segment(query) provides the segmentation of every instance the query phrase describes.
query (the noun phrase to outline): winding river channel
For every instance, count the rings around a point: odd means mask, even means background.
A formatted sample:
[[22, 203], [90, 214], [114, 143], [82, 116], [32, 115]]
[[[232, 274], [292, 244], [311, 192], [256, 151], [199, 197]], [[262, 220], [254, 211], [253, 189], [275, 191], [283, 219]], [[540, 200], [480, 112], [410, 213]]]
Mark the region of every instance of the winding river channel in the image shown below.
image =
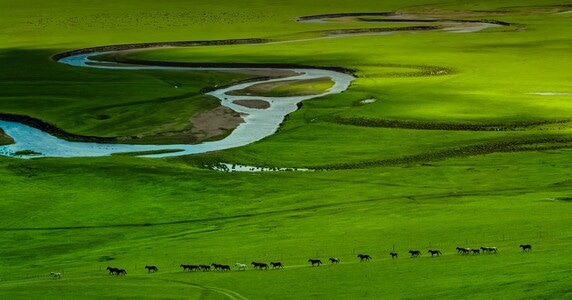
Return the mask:
[[[105, 156], [117, 153], [137, 152], [140, 156], [151, 157], [162, 157], [186, 155], [227, 149], [246, 145], [257, 141], [275, 133], [280, 124], [284, 119], [286, 115], [296, 110], [298, 103], [310, 99], [343, 92], [355, 78], [347, 74], [331, 70], [320, 69], [272, 68], [248, 68], [248, 70], [274, 70], [294, 72], [293, 76], [270, 79], [261, 79], [257, 81], [239, 84], [215, 90], [207, 94], [219, 99], [221, 104], [242, 115], [244, 120], [231, 134], [221, 140], [194, 144], [146, 145], [116, 144], [66, 141], [35, 128], [20, 123], [0, 120], [0, 128], [14, 140], [13, 144], [0, 146], [0, 155], [22, 158], [51, 157], [76, 157]], [[228, 92], [243, 89], [256, 84], [287, 80], [298, 80], [315, 79], [329, 77], [334, 83], [332, 87], [322, 94], [306, 96], [276, 97], [244, 96], [229, 95]], [[237, 71], [237, 68], [225, 68], [137, 65], [117, 64], [111, 63], [99, 64], [89, 59], [93, 56], [110, 53], [114, 51], [97, 52], [93, 50], [88, 52], [61, 57], [58, 62], [76, 67], [83, 67], [113, 69], [133, 69], [190, 70], [219, 71]], [[452, 32], [473, 32], [500, 25], [488, 22], [456, 22], [443, 22], [437, 27], [431, 27], [431, 31], [435, 29]], [[270, 107], [264, 109], [250, 108], [235, 104], [235, 101], [253, 99], [266, 101]], [[339, 37], [360, 34], [371, 34], [371, 32], [343, 32], [330, 33], [328, 37]], [[312, 18], [313, 21], [332, 18], [332, 16], [325, 15], [319, 18]], [[140, 152], [155, 152], [145, 154]]]
[[[196, 144], [146, 145], [114, 144], [106, 144], [82, 142], [74, 142], [63, 140], [42, 131], [17, 122], [0, 121], [0, 126], [6, 134], [13, 138], [16, 143], [5, 146], [0, 146], [0, 155], [13, 156], [24, 158], [43, 157], [74, 157], [105, 156], [117, 153], [128, 152], [173, 151], [164, 153], [141, 155], [148, 157], [162, 157], [192, 154], [232, 148], [250, 144], [274, 133], [286, 115], [296, 110], [298, 102], [330, 94], [339, 93], [347, 89], [354, 77], [350, 75], [335, 71], [318, 69], [287, 69], [297, 74], [292, 76], [258, 81], [239, 84], [215, 90], [206, 94], [219, 98], [221, 104], [241, 114], [244, 120], [231, 134], [221, 140]], [[243, 96], [234, 96], [226, 92], [243, 89], [256, 84], [287, 80], [302, 80], [319, 78], [328, 77], [334, 82], [332, 87], [322, 94], [306, 96], [277, 97]], [[112, 69], [146, 69], [231, 71], [237, 68], [204, 68], [161, 66], [148, 66], [117, 64], [94, 64], [88, 57], [105, 53], [88, 53], [64, 57], [58, 62], [77, 67], [86, 67]], [[250, 108], [235, 104], [236, 100], [252, 100], [253, 98], [267, 102], [270, 106], [264, 109]]]

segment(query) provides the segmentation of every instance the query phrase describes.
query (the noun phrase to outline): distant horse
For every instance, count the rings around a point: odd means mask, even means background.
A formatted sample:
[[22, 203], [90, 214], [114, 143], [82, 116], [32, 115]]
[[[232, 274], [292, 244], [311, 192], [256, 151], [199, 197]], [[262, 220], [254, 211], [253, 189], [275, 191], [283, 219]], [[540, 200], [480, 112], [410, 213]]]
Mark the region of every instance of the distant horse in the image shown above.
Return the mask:
[[228, 265], [220, 265], [220, 270], [223, 271], [231, 271], [231, 267]]
[[213, 266], [215, 271], [220, 271], [223, 265], [221, 264], [212, 263], [211, 266]]
[[145, 267], [148, 271], [148, 273], [153, 272], [157, 272], [158, 270], [159, 269], [155, 266], [145, 266]]
[[518, 247], [522, 248], [523, 251], [530, 251], [532, 248], [533, 247], [529, 244], [524, 245], [522, 244]]
[[209, 265], [199, 265], [199, 269], [203, 271], [209, 271], [211, 270], [211, 266]]
[[283, 266], [281, 262], [272, 262], [271, 261], [270, 266], [271, 264], [273, 269], [279, 268], [283, 268]]
[[398, 257], [398, 253], [394, 252], [390, 252], [390, 257], [391, 255], [392, 259], [397, 259]]
[[117, 274], [115, 275], [119, 276], [123, 276], [128, 274], [127, 273], [125, 269], [118, 269]]
[[235, 264], [235, 265], [238, 269], [239, 270], [246, 270], [247, 266], [246, 264], [238, 263]]
[[264, 263], [255, 262], [251, 262], [251, 266], [252, 265], [254, 269], [262, 269], [266, 266], [267, 269], [268, 265]]
[[339, 264], [340, 260], [339, 258], [329, 258], [329, 260], [332, 264], [337, 263], [335, 264]]
[[105, 269], [109, 271], [109, 275], [118, 275], [119, 269], [117, 268], [112, 267], [108, 267]]
[[456, 247], [456, 249], [459, 254], [463, 254], [468, 255], [471, 250], [470, 248]]
[[471, 249], [471, 251], [473, 255], [477, 255], [480, 254], [480, 249]]
[[357, 257], [360, 258], [360, 262], [366, 261], [370, 261], [371, 259], [370, 255], [366, 254], [358, 254]]
[[319, 267], [322, 263], [321, 260], [317, 259], [310, 259], [307, 261], [311, 263], [313, 267], [317, 264]]
[[411, 254], [411, 257], [416, 257], [421, 256], [421, 251], [417, 250], [411, 250], [407, 252]]
[[62, 274], [59, 272], [51, 272], [50, 275], [51, 277], [52, 275], [53, 279], [61, 279]]
[[439, 256], [442, 255], [441, 251], [437, 250], [428, 250], [428, 253], [430, 253], [432, 257], [435, 255]]
[[180, 267], [182, 267], [184, 272], [185, 271], [188, 270], [189, 272], [193, 271], [197, 271], [199, 270], [199, 266], [195, 265], [181, 264]]
[[491, 253], [496, 253], [494, 254], [498, 253], [498, 251], [497, 247], [483, 247], [479, 248], [482, 249], [484, 253], [485, 252], [486, 252], [490, 254]]

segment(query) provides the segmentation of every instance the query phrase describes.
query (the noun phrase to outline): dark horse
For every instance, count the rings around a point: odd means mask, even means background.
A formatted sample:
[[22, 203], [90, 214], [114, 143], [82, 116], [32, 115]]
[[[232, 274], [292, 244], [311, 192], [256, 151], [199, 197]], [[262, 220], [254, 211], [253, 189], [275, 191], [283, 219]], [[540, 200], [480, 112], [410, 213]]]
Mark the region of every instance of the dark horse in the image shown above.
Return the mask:
[[459, 254], [463, 254], [468, 255], [471, 250], [470, 248], [458, 247], [456, 249]]
[[188, 270], [189, 272], [192, 271], [197, 271], [199, 270], [199, 266], [195, 265], [181, 264], [180, 267], [182, 267], [184, 272], [185, 271]]
[[157, 272], [158, 270], [159, 269], [155, 266], [145, 266], [145, 267], [148, 271], [148, 273], [153, 272]]
[[[215, 271], [230, 271], [231, 269], [229, 265], [220, 264], [212, 263], [211, 265], [214, 267]], [[197, 267], [197, 270], [199, 270], [199, 266], [195, 266]]]
[[322, 264], [321, 260], [317, 259], [310, 259], [307, 261], [311, 263], [313, 267], [317, 264], [319, 267], [320, 265], [321, 264]]
[[473, 255], [477, 255], [480, 254], [480, 249], [471, 249], [471, 251]]
[[120, 276], [127, 275], [127, 273], [125, 269], [118, 269], [117, 274], [115, 275]]
[[363, 262], [364, 260], [366, 261], [370, 261], [371, 259], [370, 255], [366, 254], [358, 254], [357, 257], [360, 258], [360, 262]]
[[200, 270], [205, 271], [209, 271], [211, 270], [211, 266], [209, 265], [199, 265]]
[[271, 264], [273, 269], [278, 268], [283, 268], [283, 264], [280, 262], [272, 262], [271, 261], [270, 266]]
[[417, 257], [421, 255], [421, 251], [417, 250], [411, 250], [407, 252], [411, 254], [411, 257]]
[[392, 258], [393, 259], [397, 259], [398, 257], [398, 253], [394, 252], [390, 252], [390, 254]]
[[119, 272], [119, 268], [109, 267], [108, 267], [105, 269], [109, 271], [109, 275], [116, 275], [120, 274], [117, 272]]
[[329, 258], [329, 260], [332, 264], [336, 263], [339, 264], [340, 260], [339, 258]]
[[532, 248], [533, 247], [529, 244], [524, 245], [522, 244], [518, 247], [522, 248], [523, 251], [530, 251]]
[[268, 269], [268, 264], [264, 263], [255, 262], [251, 262], [251, 265], [253, 265], [253, 268], [257, 268], [262, 270], [263, 269]]
[[437, 250], [428, 250], [428, 253], [431, 253], [432, 258], [435, 255], [439, 256], [442, 255], [441, 251]]

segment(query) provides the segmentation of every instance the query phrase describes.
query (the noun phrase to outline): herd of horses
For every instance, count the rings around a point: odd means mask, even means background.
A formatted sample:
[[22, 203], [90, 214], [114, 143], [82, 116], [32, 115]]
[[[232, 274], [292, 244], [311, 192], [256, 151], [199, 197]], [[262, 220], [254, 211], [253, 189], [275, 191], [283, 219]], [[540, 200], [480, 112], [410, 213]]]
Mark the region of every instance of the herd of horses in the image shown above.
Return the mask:
[[[181, 264], [180, 267], [183, 268], [183, 272], [188, 271], [190, 272], [209, 271], [213, 270], [218, 271], [231, 271], [230, 265], [213, 263], [210, 265], [199, 265]], [[456, 247], [457, 254], [468, 255], [470, 254], [477, 255], [481, 253], [494, 254], [500, 253], [497, 247], [484, 247], [476, 248]], [[251, 262], [253, 269], [263, 270], [274, 269], [283, 269], [284, 267], [281, 262], [270, 262], [270, 264], [259, 262]], [[127, 274], [126, 270], [113, 267], [107, 267], [107, 271], [109, 271], [109, 275], [123, 276]], [[358, 254], [357, 256], [360, 260], [360, 262], [367, 262], [372, 260], [371, 256], [367, 254]], [[411, 258], [415, 258], [422, 255], [422, 251], [418, 250], [409, 250], [408, 252]], [[518, 247], [524, 252], [532, 251], [532, 246], [529, 244], [522, 244]], [[320, 259], [309, 259], [308, 262], [314, 267], [323, 264]], [[427, 251], [432, 256], [442, 256], [442, 251], [435, 249], [431, 249]], [[236, 263], [235, 266], [239, 271], [243, 271], [247, 269], [247, 265], [242, 263]], [[155, 266], [144, 266], [148, 271], [148, 273], [157, 272], [158, 268]], [[330, 257], [329, 260], [331, 264], [340, 264], [340, 259], [335, 257]], [[51, 272], [51, 275], [54, 279], [61, 278], [61, 273]], [[397, 259], [399, 255], [397, 252], [390, 252], [391, 259]]]

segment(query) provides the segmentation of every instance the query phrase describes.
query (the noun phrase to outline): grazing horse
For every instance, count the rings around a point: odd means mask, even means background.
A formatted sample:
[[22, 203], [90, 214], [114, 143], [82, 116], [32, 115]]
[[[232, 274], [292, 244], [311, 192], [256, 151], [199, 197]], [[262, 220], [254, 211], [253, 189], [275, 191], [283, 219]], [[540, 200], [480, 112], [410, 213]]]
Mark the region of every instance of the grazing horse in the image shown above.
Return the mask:
[[51, 277], [52, 275], [53, 279], [61, 279], [62, 274], [59, 272], [51, 272], [50, 275]]
[[322, 264], [321, 260], [317, 259], [309, 259], [308, 262], [310, 262], [312, 265], [313, 268], [316, 264], [319, 266]]
[[363, 262], [364, 260], [366, 261], [370, 261], [371, 259], [370, 255], [366, 254], [358, 254], [357, 257], [360, 258], [360, 262]]
[[392, 259], [397, 259], [398, 257], [398, 253], [394, 252], [390, 252], [390, 257], [391, 255]]
[[417, 250], [411, 250], [407, 252], [410, 253], [412, 258], [415, 257], [421, 256], [421, 251]]
[[522, 248], [522, 251], [530, 251], [532, 248], [533, 247], [529, 244], [524, 245], [522, 244], [518, 247]]
[[235, 265], [238, 269], [239, 270], [246, 270], [247, 266], [246, 264], [238, 263], [235, 264]]
[[473, 255], [476, 255], [480, 254], [480, 249], [471, 249]]
[[118, 275], [119, 269], [117, 268], [112, 267], [108, 267], [105, 269], [109, 271], [109, 275]]
[[157, 272], [158, 270], [159, 269], [155, 266], [145, 266], [145, 267], [148, 271], [148, 273], [153, 272]]
[[468, 255], [471, 250], [470, 248], [456, 247], [456, 249], [459, 254], [463, 254]]
[[332, 264], [336, 263], [339, 264], [340, 260], [339, 258], [329, 258], [329, 260]]
[[428, 253], [431, 253], [432, 258], [435, 255], [439, 256], [442, 255], [441, 251], [437, 250], [428, 250]]
[[280, 262], [271, 262], [270, 265], [272, 265], [272, 269], [279, 268], [283, 268], [283, 264]]

